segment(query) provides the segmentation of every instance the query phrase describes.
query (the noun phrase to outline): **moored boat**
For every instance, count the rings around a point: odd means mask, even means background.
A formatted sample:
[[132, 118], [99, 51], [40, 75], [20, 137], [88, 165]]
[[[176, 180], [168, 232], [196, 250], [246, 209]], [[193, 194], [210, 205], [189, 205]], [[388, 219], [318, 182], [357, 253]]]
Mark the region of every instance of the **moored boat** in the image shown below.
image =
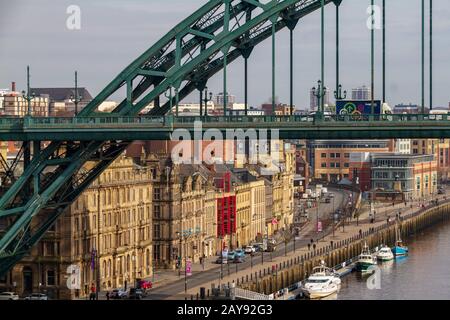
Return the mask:
[[325, 263], [322, 260], [321, 264], [313, 269], [312, 273], [305, 282], [302, 288], [303, 293], [307, 298], [312, 299], [319, 299], [327, 297], [337, 293], [340, 290], [341, 280], [337, 274], [330, 268], [326, 267]]
[[404, 245], [400, 235], [400, 230], [397, 225], [396, 228], [396, 240], [395, 245], [392, 249], [392, 251], [395, 257], [406, 256], [408, 253], [408, 247]]
[[378, 263], [377, 262], [376, 258], [372, 255], [368, 246], [367, 243], [365, 243], [362, 250], [361, 254], [358, 257], [357, 266], [357, 270], [366, 273], [374, 271], [370, 268]]
[[394, 259], [394, 255], [391, 249], [387, 246], [382, 246], [380, 250], [378, 251], [376, 256], [379, 261], [389, 261]]

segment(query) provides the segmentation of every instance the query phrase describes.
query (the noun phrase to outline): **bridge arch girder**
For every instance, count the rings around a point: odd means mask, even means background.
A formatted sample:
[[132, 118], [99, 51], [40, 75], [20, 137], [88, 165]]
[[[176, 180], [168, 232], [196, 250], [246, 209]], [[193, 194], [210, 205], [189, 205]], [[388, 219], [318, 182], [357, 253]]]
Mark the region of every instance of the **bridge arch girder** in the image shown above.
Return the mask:
[[[219, 62], [223, 61], [223, 51], [228, 52], [227, 48], [236, 49], [253, 48], [271, 35], [271, 18], [277, 17], [276, 28], [277, 32], [290, 25], [302, 17], [320, 8], [321, 0], [274, 0], [263, 3], [253, 0], [216, 0], [209, 2], [177, 26], [128, 67], [89, 104], [80, 114], [80, 116], [91, 114], [100, 103], [123, 86], [127, 86], [127, 96], [112, 113], [119, 115], [136, 115], [172, 87], [180, 90], [192, 92], [192, 89], [182, 90], [194, 77], [197, 85], [208, 81], [210, 72], [202, 72], [215, 66], [215, 74], [222, 69], [217, 67]], [[165, 114], [167, 110], [152, 110], [151, 114]], [[139, 84], [133, 89], [133, 81], [141, 77]], [[230, 63], [238, 57], [234, 52], [231, 56]], [[326, 4], [333, 3], [333, 0], [325, 0]]]
[[[79, 113], [80, 117], [93, 115], [100, 104], [123, 87], [127, 88], [126, 97], [111, 114], [131, 116], [137, 114], [151, 102], [159, 98], [168, 88], [186, 82], [180, 92], [180, 97], [185, 96], [196, 89], [195, 84], [207, 80], [222, 69], [223, 48], [232, 48], [227, 54], [230, 63], [240, 57], [244, 47], [254, 47], [270, 36], [271, 18], [277, 16], [276, 32], [286, 27], [286, 21], [304, 16], [320, 8], [320, 0], [276, 0], [261, 2], [254, 0], [211, 0], [172, 30], [125, 69]], [[20, 260], [64, 211], [111, 162], [119, 156], [129, 142], [82, 142], [54, 142], [34, 155], [29, 168], [24, 175], [10, 186], [11, 191], [6, 192], [0, 200], [0, 217], [5, 216], [16, 218], [0, 238], [0, 275], [7, 271], [14, 263]], [[81, 173], [84, 163], [97, 160], [97, 166], [85, 175]], [[46, 214], [46, 219], [38, 226], [33, 226], [32, 221], [39, 214]], [[154, 114], [164, 115], [167, 111], [167, 103], [162, 107], [152, 110]], [[27, 196], [29, 183], [35, 183], [34, 194]], [[41, 181], [38, 176], [50, 169], [48, 179]], [[57, 151], [65, 148], [71, 152], [63, 155]], [[249, 11], [253, 16], [241, 23], [244, 18], [248, 17]], [[132, 87], [135, 80], [139, 81], [138, 86]], [[98, 157], [98, 154], [107, 154], [106, 158]], [[326, 5], [334, 0], [325, 0]]]

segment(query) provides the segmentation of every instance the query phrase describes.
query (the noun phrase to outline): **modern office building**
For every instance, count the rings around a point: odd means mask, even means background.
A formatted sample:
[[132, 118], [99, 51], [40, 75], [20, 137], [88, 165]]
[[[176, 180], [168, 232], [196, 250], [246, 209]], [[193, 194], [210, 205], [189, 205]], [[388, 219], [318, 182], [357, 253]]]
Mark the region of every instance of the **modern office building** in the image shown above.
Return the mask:
[[390, 152], [390, 140], [349, 140], [345, 141], [341, 140], [311, 140], [307, 142], [308, 158], [308, 162], [312, 167], [314, 179], [335, 183], [339, 182], [343, 178], [349, 178], [350, 170], [350, 157], [351, 153], [357, 153]]
[[437, 193], [437, 163], [433, 155], [411, 155], [391, 153], [375, 153], [370, 156], [371, 162], [371, 191], [373, 199], [382, 200], [396, 200], [400, 201], [427, 198]]

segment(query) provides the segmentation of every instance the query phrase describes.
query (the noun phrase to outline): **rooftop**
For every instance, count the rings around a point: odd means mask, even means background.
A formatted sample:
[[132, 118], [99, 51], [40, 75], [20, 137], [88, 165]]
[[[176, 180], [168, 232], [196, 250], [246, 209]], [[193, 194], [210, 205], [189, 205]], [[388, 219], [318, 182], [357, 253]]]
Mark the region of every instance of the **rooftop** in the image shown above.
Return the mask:
[[[30, 91], [34, 93], [38, 96], [47, 95], [49, 96], [51, 100], [56, 101], [62, 101], [69, 100], [70, 98], [75, 96], [75, 88], [31, 88]], [[82, 101], [90, 101], [93, 99], [91, 95], [87, 89], [82, 87], [83, 88], [78, 88], [78, 93], [81, 97]]]

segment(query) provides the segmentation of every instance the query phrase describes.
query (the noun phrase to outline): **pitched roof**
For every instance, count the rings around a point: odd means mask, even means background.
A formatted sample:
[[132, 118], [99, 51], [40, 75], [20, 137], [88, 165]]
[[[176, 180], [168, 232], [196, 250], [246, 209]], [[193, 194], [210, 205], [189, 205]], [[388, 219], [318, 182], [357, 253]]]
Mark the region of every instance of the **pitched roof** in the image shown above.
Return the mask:
[[[69, 99], [75, 96], [75, 88], [31, 88], [30, 91], [34, 93], [38, 96], [47, 95], [49, 96], [51, 100], [56, 101], [64, 101]], [[82, 101], [90, 101], [93, 99], [89, 91], [85, 88], [78, 88], [78, 95], [82, 96]]]

